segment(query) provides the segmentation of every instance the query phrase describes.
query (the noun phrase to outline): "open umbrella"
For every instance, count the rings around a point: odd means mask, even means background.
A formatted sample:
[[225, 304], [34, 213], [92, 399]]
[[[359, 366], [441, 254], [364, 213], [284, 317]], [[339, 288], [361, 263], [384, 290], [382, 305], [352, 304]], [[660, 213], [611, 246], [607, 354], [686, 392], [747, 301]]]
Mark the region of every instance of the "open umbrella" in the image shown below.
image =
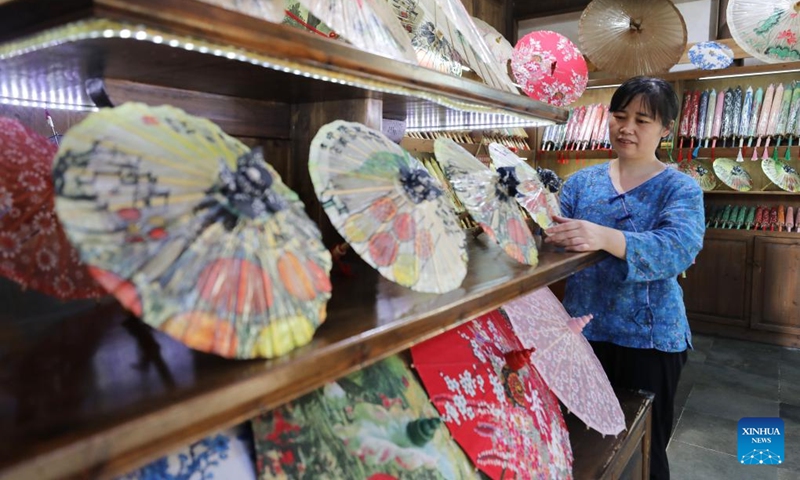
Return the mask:
[[532, 98], [557, 106], [565, 106], [571, 104], [583, 94], [588, 83], [588, 69], [582, 54], [569, 39], [555, 32], [549, 31], [536, 31], [528, 34], [518, 41], [514, 49], [511, 61], [512, 72], [525, 93]]
[[571, 478], [572, 454], [568, 436], [558, 403], [536, 370], [526, 359], [526, 353], [516, 338], [507, 319], [496, 310], [411, 348], [414, 365], [432, 401], [453, 436], [479, 469], [493, 479], [558, 479]]
[[734, 59], [734, 55], [731, 49], [726, 45], [713, 41], [697, 42], [689, 49], [688, 54], [689, 59], [692, 64], [703, 70], [710, 70], [726, 68], [730, 66]]
[[713, 169], [718, 179], [731, 188], [738, 191], [751, 191], [753, 184], [752, 179], [748, 173], [734, 160], [727, 158], [719, 158], [713, 161]]
[[396, 19], [391, 9], [384, 0], [300, 0], [301, 4], [305, 6], [311, 13], [320, 19], [355, 46], [362, 50], [409, 63], [417, 64], [416, 56], [408, 35]]
[[315, 478], [385, 480], [402, 478], [449, 479], [478, 479], [478, 474], [442, 425], [442, 419], [411, 371], [401, 357], [393, 356], [351, 374], [252, 420], [260, 479]]
[[754, 57], [768, 63], [775, 63], [795, 61], [800, 60], [800, 47], [797, 40], [800, 35], [800, 17], [796, 0], [729, 0], [726, 14], [727, 24], [734, 39], [741, 48]]
[[476, 17], [471, 17], [474, 23], [493, 55], [497, 63], [506, 67], [513, 54], [513, 47], [508, 40], [493, 27], [484, 21]]
[[264, 19], [274, 23], [280, 23], [284, 16], [284, 0], [201, 0], [202, 2], [215, 5], [229, 10], [236, 11], [251, 16]]
[[297, 28], [311, 32], [323, 37], [329, 38], [338, 39], [339, 35], [334, 30], [313, 14], [297, 0], [285, 0], [285, 15], [282, 23]]
[[328, 276], [332, 261], [297, 195], [286, 187], [258, 150], [252, 151], [212, 123], [169, 106], [153, 107], [131, 103], [92, 114], [65, 135], [54, 165], [56, 209], [68, 235], [99, 282], [146, 323], [165, 332], [195, 349], [234, 358], [275, 357], [309, 342], [316, 328], [325, 320], [325, 306], [332, 290]]
[[524, 348], [533, 350], [530, 359], [549, 387], [570, 410], [590, 427], [603, 434], [616, 435], [626, 428], [623, 412], [604, 371], [591, 346], [581, 333], [582, 327], [588, 322], [586, 318], [571, 318], [557, 298], [546, 286], [531, 293], [504, 304], [501, 308], [508, 316], [514, 331]]
[[538, 264], [538, 253], [535, 241], [515, 200], [520, 180], [513, 167], [500, 167], [496, 173], [484, 165], [465, 149], [451, 140], [439, 138], [434, 142], [435, 154], [456, 194], [469, 213], [481, 226], [486, 233], [511, 257], [519, 262], [534, 266]]
[[98, 297], [106, 292], [94, 281], [85, 265], [81, 264], [78, 253], [69, 242], [54, 210], [54, 188], [50, 171], [57, 147], [16, 120], [0, 117], [0, 167], [3, 173], [0, 177], [0, 275], [10, 278], [24, 287], [33, 289], [61, 299], [76, 299]]
[[702, 163], [696, 160], [683, 163], [679, 168], [683, 172], [690, 176], [696, 181], [703, 191], [711, 191], [717, 186], [717, 179], [712, 170]]
[[579, 25], [579, 36], [582, 50], [591, 61], [600, 69], [625, 78], [637, 75], [650, 75], [665, 72], [679, 61], [684, 51], [687, 40], [687, 31], [683, 17], [670, 0], [593, 0], [582, 13]]
[[410, 36], [420, 64], [430, 68], [445, 69], [444, 71], [459, 75], [462, 62], [476, 73], [487, 84], [501, 90], [514, 93], [519, 92], [508, 76], [506, 66], [495, 61], [494, 57], [476, 25], [460, 0], [387, 0]]
[[353, 122], [335, 121], [322, 127], [312, 141], [309, 158], [309, 171], [317, 196], [333, 225], [363, 259], [388, 279], [417, 291], [437, 293], [447, 292], [458, 287], [466, 274], [467, 257], [464, 233], [442, 186], [417, 159], [379, 132]]
[[491, 143], [488, 148], [493, 164], [498, 172], [511, 170], [519, 181], [516, 190], [515, 200], [526, 209], [533, 219], [540, 227], [547, 229], [556, 224], [552, 219], [555, 215], [561, 215], [559, 201], [556, 195], [547, 188], [542, 182], [537, 171], [519, 159], [519, 157], [507, 148], [497, 143]]
[[783, 190], [796, 193], [800, 191], [800, 176], [794, 167], [780, 160], [772, 158], [763, 159], [761, 166], [764, 173], [770, 180], [773, 183]]

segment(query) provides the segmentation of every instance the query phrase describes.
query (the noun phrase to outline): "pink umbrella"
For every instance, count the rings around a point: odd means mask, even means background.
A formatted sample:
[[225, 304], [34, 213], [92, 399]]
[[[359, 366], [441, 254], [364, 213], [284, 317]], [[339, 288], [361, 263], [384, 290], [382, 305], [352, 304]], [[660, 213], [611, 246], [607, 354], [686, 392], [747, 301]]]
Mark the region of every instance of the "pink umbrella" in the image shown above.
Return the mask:
[[625, 429], [625, 419], [618, 400], [601, 365], [588, 342], [580, 332], [587, 321], [585, 317], [572, 319], [552, 292], [545, 287], [505, 304], [502, 308], [510, 319], [513, 328], [524, 348], [535, 349], [530, 359], [550, 388], [567, 407], [590, 427], [603, 434], [616, 435]]
[[753, 155], [750, 159], [754, 161], [758, 159], [757, 154], [757, 150], [760, 146], [762, 137], [766, 134], [775, 88], [774, 84], [770, 84], [766, 90], [763, 97], [762, 106], [756, 125], [755, 135], [756, 137], [756, 144], [754, 148]]
[[569, 39], [555, 32], [549, 31], [535, 31], [524, 36], [515, 46], [511, 61], [511, 67], [515, 78], [527, 95], [535, 99], [557, 106], [565, 106], [571, 104], [583, 94], [588, 83], [588, 69], [582, 54]]

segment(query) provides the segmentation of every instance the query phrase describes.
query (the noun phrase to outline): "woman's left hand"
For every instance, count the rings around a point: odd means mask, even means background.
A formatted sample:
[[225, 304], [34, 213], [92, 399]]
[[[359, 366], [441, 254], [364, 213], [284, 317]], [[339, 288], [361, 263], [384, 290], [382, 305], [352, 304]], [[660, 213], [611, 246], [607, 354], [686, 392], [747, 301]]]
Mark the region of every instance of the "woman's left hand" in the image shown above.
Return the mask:
[[560, 247], [572, 252], [586, 252], [604, 250], [620, 258], [624, 257], [625, 251], [625, 239], [621, 232], [616, 230], [583, 220], [577, 220], [554, 216], [553, 220], [559, 224], [546, 230], [545, 242]]

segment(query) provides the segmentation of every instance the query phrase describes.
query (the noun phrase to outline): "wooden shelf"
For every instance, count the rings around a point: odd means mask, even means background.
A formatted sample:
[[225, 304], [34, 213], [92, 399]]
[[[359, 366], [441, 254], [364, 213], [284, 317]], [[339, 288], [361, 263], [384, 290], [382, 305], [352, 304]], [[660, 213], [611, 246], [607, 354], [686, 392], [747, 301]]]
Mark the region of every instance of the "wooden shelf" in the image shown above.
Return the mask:
[[[500, 91], [476, 81], [449, 76], [432, 70], [360, 51], [342, 42], [324, 38], [283, 25], [275, 24], [193, 0], [63, 0], [56, 7], [48, 0], [11, 0], [0, 5], [0, 39], [7, 50], [2, 62], [4, 81], [21, 91], [42, 89], [41, 78], [48, 77], [50, 91], [56, 87], [82, 104], [92, 105], [82, 86], [88, 78], [120, 79], [150, 85], [282, 103], [298, 103], [359, 98], [383, 98], [385, 117], [402, 119], [411, 114], [429, 119], [444, 118], [449, 108], [472, 112], [499, 113], [518, 118], [562, 122], [567, 120], [566, 110], [535, 101], [523, 95]], [[105, 31], [102, 25], [92, 27], [100, 38], [66, 39], [64, 27], [76, 29], [76, 21], [114, 21]], [[36, 40], [27, 39], [30, 51], [11, 50], [11, 46], [21, 47], [22, 35], [39, 35]], [[120, 39], [119, 28], [130, 28]], [[49, 44], [47, 35], [60, 37]], [[161, 43], [152, 41], [157, 34]]]
[[784, 191], [771, 191], [773, 190], [765, 191], [752, 191], [744, 192], [732, 190], [712, 190], [710, 191], [705, 191], [704, 194], [715, 195], [733, 195], [737, 196], [744, 195], [763, 195], [786, 196], [800, 196], [800, 193], [796, 193]]
[[276, 360], [233, 361], [194, 351], [132, 318], [114, 303], [97, 305], [87, 312], [67, 316], [56, 307], [43, 308], [41, 296], [11, 292], [0, 315], [0, 335], [5, 351], [0, 367], [1, 404], [0, 477], [44, 479], [81, 476], [106, 477], [124, 473], [171, 450], [187, 444], [220, 429], [245, 420], [310, 391], [323, 384], [437, 334], [520, 295], [563, 278], [604, 258], [601, 253], [581, 254], [541, 252], [539, 267], [532, 268], [516, 263], [483, 236], [470, 242], [468, 275], [460, 289], [443, 295], [416, 293], [383, 279], [363, 264], [356, 264], [357, 278], [334, 277], [328, 318], [309, 345]]

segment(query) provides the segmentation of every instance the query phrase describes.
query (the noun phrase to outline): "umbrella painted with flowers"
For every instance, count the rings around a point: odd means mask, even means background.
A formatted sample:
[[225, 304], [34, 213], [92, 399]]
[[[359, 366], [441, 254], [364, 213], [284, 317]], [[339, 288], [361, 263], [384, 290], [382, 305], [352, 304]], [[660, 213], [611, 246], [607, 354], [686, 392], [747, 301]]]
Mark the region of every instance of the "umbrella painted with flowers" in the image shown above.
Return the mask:
[[778, 63], [800, 60], [800, 45], [798, 45], [798, 36], [800, 36], [800, 4], [795, 0], [730, 0], [726, 11], [727, 23], [732, 36], [739, 46], [755, 58], [770, 63]]
[[679, 166], [679, 170], [685, 173], [691, 177], [696, 181], [703, 191], [711, 191], [717, 186], [717, 179], [712, 170], [702, 163], [696, 160], [691, 160], [683, 163]]
[[474, 16], [472, 20], [492, 53], [497, 63], [506, 66], [511, 58], [513, 51], [513, 47], [506, 38], [493, 27], [486, 22]]
[[467, 257], [464, 233], [440, 183], [428, 173], [423, 164], [380, 132], [355, 122], [335, 121], [322, 127], [311, 142], [309, 171], [317, 196], [333, 225], [363, 259], [386, 278], [416, 291], [442, 293], [458, 288], [466, 274]]
[[445, 175], [459, 199], [473, 218], [492, 239], [498, 243], [505, 253], [519, 262], [534, 266], [538, 264], [538, 253], [534, 238], [527, 226], [523, 215], [516, 201], [520, 180], [513, 167], [501, 167], [495, 172], [484, 165], [465, 149], [450, 139], [438, 138], [433, 145], [437, 161], [442, 165]]
[[526, 354], [513, 332], [509, 321], [498, 309], [410, 349], [414, 364], [433, 403], [453, 436], [480, 470], [493, 479], [572, 479], [572, 453], [568, 435], [558, 402], [548, 389], [538, 372], [526, 359]]
[[565, 106], [571, 104], [583, 94], [588, 83], [588, 68], [582, 54], [569, 39], [555, 32], [549, 31], [535, 31], [526, 35], [516, 43], [512, 57], [511, 66], [515, 78], [529, 97], [557, 106]]
[[69, 242], [57, 217], [54, 208], [54, 189], [50, 171], [57, 148], [46, 138], [35, 133], [16, 120], [0, 117], [0, 166], [3, 172], [0, 176], [0, 275], [10, 278], [24, 287], [33, 289], [61, 299], [76, 299], [98, 297], [106, 292], [94, 281], [85, 265], [81, 264], [78, 253]]
[[132, 103], [99, 111], [72, 128], [64, 138], [52, 169], [56, 191], [56, 209], [70, 240], [79, 250], [83, 261], [92, 266], [95, 279], [145, 322], [195, 349], [233, 358], [275, 357], [307, 343], [323, 320], [331, 289], [328, 273], [332, 263], [315, 224], [311, 222], [296, 194], [282, 183], [278, 174], [265, 162], [259, 150], [251, 150], [212, 123], [169, 106], [153, 107]]
[[561, 215], [558, 197], [543, 184], [537, 171], [519, 159], [519, 157], [504, 146], [493, 142], [489, 147], [489, 151], [493, 164], [498, 172], [511, 169], [519, 180], [519, 185], [517, 185], [515, 198], [520, 205], [527, 210], [533, 219], [540, 227], [547, 229], [555, 225], [552, 216]]
[[552, 390], [570, 411], [592, 428], [603, 434], [616, 435], [625, 429], [625, 420], [620, 404], [600, 363], [581, 331], [591, 317], [571, 318], [560, 302], [546, 286], [531, 293], [516, 299], [502, 306], [523, 348], [532, 350], [530, 360]]
[[394, 479], [463, 480], [480, 478], [442, 423], [441, 417], [407, 365], [399, 356], [393, 356], [340, 379], [254, 419], [252, 424], [256, 448], [259, 479], [315, 479], [319, 478], [385, 480]]

